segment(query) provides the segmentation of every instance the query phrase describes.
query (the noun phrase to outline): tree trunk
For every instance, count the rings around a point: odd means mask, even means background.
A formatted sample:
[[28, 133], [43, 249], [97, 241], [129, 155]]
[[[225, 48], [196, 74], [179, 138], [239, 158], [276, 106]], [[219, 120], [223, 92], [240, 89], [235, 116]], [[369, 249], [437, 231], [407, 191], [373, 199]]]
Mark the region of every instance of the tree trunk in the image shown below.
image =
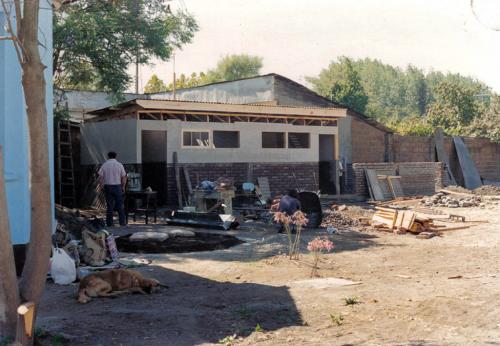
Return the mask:
[[[20, 282], [20, 293], [21, 303], [28, 302], [34, 302], [37, 307], [41, 299], [45, 286], [51, 249], [51, 236], [52, 218], [49, 158], [48, 133], [44, 71], [46, 67], [41, 62], [38, 44], [38, 23], [39, 1], [35, 0], [23, 1], [23, 16], [18, 36], [23, 47], [25, 58], [21, 64], [23, 73], [22, 82], [25, 99], [29, 133], [30, 151], [31, 220], [31, 229], [26, 261], [23, 270]], [[26, 345], [33, 344], [33, 338], [26, 338]]]
[[17, 279], [9, 224], [5, 185], [4, 180], [3, 157], [1, 145], [0, 147], [0, 343], [5, 338], [14, 339], [16, 332], [17, 306], [19, 305], [19, 295]]
[[[12, 284], [12, 274], [16, 280], [14, 259], [6, 215], [6, 206], [3, 182], [0, 187], [0, 264], [8, 269], [0, 271], [0, 328], [4, 322], [10, 328], [13, 323], [16, 328], [16, 317], [13, 317], [11, 304], [2, 305], [4, 299], [14, 296], [11, 300], [17, 309], [18, 303], [31, 302], [37, 305], [41, 298], [44, 290], [49, 263], [51, 247], [52, 204], [50, 176], [46, 95], [44, 73], [45, 67], [41, 61], [38, 44], [38, 30], [39, 0], [14, 0], [16, 19], [17, 36], [15, 44], [20, 60], [22, 71], [22, 82], [26, 107], [27, 119], [29, 133], [30, 161], [31, 229], [26, 261], [18, 287]], [[33, 338], [19, 335], [17, 340], [22, 340], [23, 345], [33, 344]], [[25, 328], [18, 328], [22, 333]], [[12, 29], [8, 19], [10, 31]]]
[[38, 41], [38, 22], [39, 0], [31, 0], [23, 2], [24, 7], [21, 28], [19, 35], [24, 50], [25, 58], [22, 64], [22, 83], [24, 91], [29, 132], [30, 148], [30, 158], [31, 212], [31, 225], [30, 242], [28, 246], [27, 255], [20, 282], [21, 303], [31, 301], [37, 304], [40, 300], [44, 290], [48, 270], [51, 247], [51, 236], [52, 218], [48, 138], [48, 133], [44, 71], [46, 67], [42, 64], [39, 52]]

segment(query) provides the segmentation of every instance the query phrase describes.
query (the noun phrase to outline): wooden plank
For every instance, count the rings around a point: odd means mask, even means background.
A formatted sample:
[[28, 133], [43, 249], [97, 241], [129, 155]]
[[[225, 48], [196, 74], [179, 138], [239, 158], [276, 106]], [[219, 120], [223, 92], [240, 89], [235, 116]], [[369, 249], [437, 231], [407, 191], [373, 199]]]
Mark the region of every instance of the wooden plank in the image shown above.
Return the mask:
[[368, 184], [370, 184], [373, 194], [374, 201], [375, 200], [385, 200], [385, 198], [381, 188], [378, 180], [376, 171], [372, 169], [365, 169], [365, 174], [367, 181]]
[[178, 159], [177, 152], [173, 152], [173, 160], [175, 175], [176, 185], [176, 189], [178, 200], [179, 208], [183, 208], [182, 193], [181, 183], [180, 176], [180, 168], [178, 163]]
[[264, 199], [267, 200], [271, 198], [271, 191], [269, 183], [268, 177], [258, 177], [257, 179], [261, 194]]
[[403, 211], [404, 215], [401, 227], [402, 228], [406, 230], [411, 230], [415, 220], [415, 213], [411, 211]]
[[401, 185], [401, 177], [399, 176], [388, 176], [387, 179], [389, 185], [394, 198], [403, 197], [404, 197], [404, 192]]
[[382, 215], [379, 211], [374, 214], [372, 218], [372, 222], [373, 221], [387, 225], [391, 230], [394, 226], [395, 226], [398, 213], [395, 209], [393, 215]]
[[19, 306], [17, 310], [18, 316], [17, 321], [16, 341], [15, 345], [27, 345], [32, 344], [32, 339], [34, 335], [35, 309], [35, 303], [31, 302], [27, 302]]
[[451, 173], [449, 158], [444, 148], [444, 134], [442, 128], [436, 128], [434, 135], [435, 145], [437, 156], [438, 161], [444, 163], [445, 172], [451, 185], [457, 185], [456, 180], [452, 172]]
[[453, 139], [455, 147], [464, 178], [464, 184], [466, 188], [472, 190], [482, 186], [482, 182], [479, 174], [475, 164], [471, 157], [467, 148], [461, 137], [455, 136], [454, 135]]

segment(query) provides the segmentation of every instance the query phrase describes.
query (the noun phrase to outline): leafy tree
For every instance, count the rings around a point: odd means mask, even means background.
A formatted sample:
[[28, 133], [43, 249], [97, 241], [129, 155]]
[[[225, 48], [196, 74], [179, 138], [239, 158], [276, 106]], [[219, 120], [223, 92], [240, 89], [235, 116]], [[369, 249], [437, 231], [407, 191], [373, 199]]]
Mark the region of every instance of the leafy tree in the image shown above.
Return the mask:
[[368, 98], [361, 84], [358, 72], [354, 69], [350, 59], [343, 57], [341, 63], [337, 72], [338, 76], [331, 88], [331, 100], [344, 105], [358, 112], [363, 113], [367, 103]]
[[167, 91], [167, 88], [163, 80], [159, 79], [157, 75], [153, 74], [148, 82], [144, 88], [144, 92], [147, 93], [157, 93]]
[[188, 13], [181, 11], [172, 13], [163, 0], [122, 0], [118, 1], [81, 0], [64, 2], [59, 11], [54, 13], [54, 39], [53, 68], [56, 86], [63, 88], [99, 89], [119, 94], [123, 92], [131, 81], [126, 69], [133, 63], [147, 64], [154, 58], [168, 60], [174, 49], [190, 42], [198, 27], [193, 17]]
[[204, 84], [223, 81], [228, 81], [252, 77], [258, 75], [263, 65], [261, 57], [244, 54], [238, 55], [229, 55], [221, 59], [217, 64], [216, 68], [208, 71], [204, 80]]
[[[450, 126], [448, 133], [467, 135], [472, 130], [468, 127], [473, 119], [480, 119], [483, 111], [488, 106], [492, 93], [489, 87], [476, 79], [455, 74], [432, 71], [426, 74], [423, 70], [410, 65], [403, 69], [382, 63], [381, 61], [367, 58], [355, 60], [341, 57], [322, 70], [317, 77], [311, 77], [307, 78], [316, 92], [328, 98], [332, 97], [332, 88], [338, 91], [338, 80], [342, 78], [342, 71], [347, 71], [351, 68], [357, 72], [362, 87], [368, 99], [363, 113], [404, 134], [431, 134], [430, 128], [436, 124], [443, 126], [447, 130], [446, 126]], [[450, 90], [443, 90], [445, 82]], [[340, 95], [337, 100], [342, 99], [346, 95]], [[453, 94], [452, 90], [458, 91], [458, 95]], [[352, 108], [354, 108], [350, 103], [344, 102]], [[433, 115], [426, 118], [426, 114]], [[448, 114], [452, 114], [448, 120]], [[452, 93], [447, 95], [448, 91]]]
[[408, 109], [407, 114], [413, 114], [423, 115], [425, 114], [428, 101], [428, 89], [425, 76], [423, 72], [419, 69], [413, 66], [409, 65], [404, 73], [405, 77], [404, 82], [404, 96], [403, 103]]
[[425, 118], [420, 116], [409, 116], [402, 119], [396, 118], [389, 120], [386, 124], [387, 126], [396, 132], [401, 135], [426, 136], [432, 136], [434, 130], [433, 126], [426, 122]]
[[[210, 83], [207, 80], [206, 74], [202, 72], [200, 72], [199, 76], [197, 73], [193, 72], [190, 76], [186, 77], [183, 73], [177, 78], [176, 79], [176, 89], [190, 88]], [[167, 88], [169, 90], [173, 90], [173, 83], [170, 83]]]
[[478, 116], [474, 118], [470, 126], [469, 131], [471, 135], [487, 138], [493, 141], [500, 143], [500, 95], [494, 95], [488, 108], [482, 116]]
[[471, 123], [475, 116], [479, 116], [484, 112], [484, 106], [475, 97], [480, 90], [476, 87], [468, 86], [455, 83], [444, 80], [434, 90], [435, 96], [435, 100], [428, 109], [426, 116], [428, 123], [435, 127], [442, 127], [447, 134], [454, 135], [458, 135], [467, 133], [467, 128]]

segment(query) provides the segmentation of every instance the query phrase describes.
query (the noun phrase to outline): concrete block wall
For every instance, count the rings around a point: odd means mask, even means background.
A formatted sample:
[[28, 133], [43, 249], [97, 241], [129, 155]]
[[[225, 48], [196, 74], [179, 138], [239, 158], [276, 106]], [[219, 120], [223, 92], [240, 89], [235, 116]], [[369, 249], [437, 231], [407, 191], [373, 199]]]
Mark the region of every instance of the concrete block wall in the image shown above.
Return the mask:
[[393, 153], [395, 162], [420, 162], [435, 161], [434, 151], [433, 153], [434, 143], [432, 137], [407, 136], [393, 135]]
[[[291, 188], [296, 188], [308, 190], [318, 190], [319, 167], [318, 163], [304, 162], [280, 163], [243, 163], [184, 163], [179, 165], [188, 168], [191, 183], [193, 187], [202, 181], [207, 180], [214, 181], [221, 177], [232, 178], [236, 186], [239, 186], [247, 180], [248, 172], [250, 170], [253, 183], [257, 183], [257, 177], [268, 177], [272, 195], [281, 194], [285, 193]], [[167, 164], [168, 198], [168, 205], [177, 205], [177, 196], [175, 174], [173, 164]], [[182, 187], [185, 192], [184, 177], [181, 170], [181, 177]]]
[[386, 161], [386, 137], [387, 133], [376, 128], [359, 119], [352, 117], [352, 124], [351, 132], [352, 140], [352, 162], [362, 162], [367, 163], [382, 162]]
[[376, 170], [378, 174], [395, 174], [401, 176], [401, 184], [406, 196], [421, 195], [430, 195], [443, 186], [443, 173], [442, 175], [443, 165], [439, 162], [409, 162], [407, 163], [355, 163], [352, 165], [353, 175], [353, 181], [352, 192], [358, 195], [368, 197], [369, 194], [366, 182], [365, 169], [372, 169]]

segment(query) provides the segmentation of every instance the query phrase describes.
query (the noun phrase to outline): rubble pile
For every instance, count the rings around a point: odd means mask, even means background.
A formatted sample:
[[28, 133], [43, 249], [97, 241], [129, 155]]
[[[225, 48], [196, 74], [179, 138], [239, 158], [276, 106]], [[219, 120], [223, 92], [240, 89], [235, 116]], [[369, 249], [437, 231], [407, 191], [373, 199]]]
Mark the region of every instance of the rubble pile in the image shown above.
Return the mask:
[[331, 210], [325, 210], [323, 213], [323, 220], [320, 227], [327, 227], [332, 226], [337, 228], [361, 226], [360, 222], [340, 212], [335, 211]]
[[453, 208], [464, 207], [475, 207], [480, 206], [482, 200], [480, 196], [458, 196], [460, 195], [451, 196], [442, 192], [440, 192], [428, 198], [424, 198], [419, 202], [428, 207], [435, 207], [437, 206]]
[[473, 193], [477, 195], [492, 195], [490, 196], [500, 195], [500, 186], [490, 185], [484, 185], [480, 187], [473, 190]]

